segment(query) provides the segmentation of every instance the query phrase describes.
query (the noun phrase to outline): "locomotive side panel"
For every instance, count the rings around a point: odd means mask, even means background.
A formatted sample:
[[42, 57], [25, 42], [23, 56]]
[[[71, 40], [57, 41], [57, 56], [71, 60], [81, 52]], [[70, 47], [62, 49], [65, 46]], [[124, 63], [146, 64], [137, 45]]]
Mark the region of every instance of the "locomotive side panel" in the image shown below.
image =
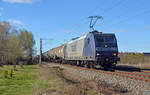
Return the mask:
[[94, 37], [92, 33], [91, 33], [89, 34], [88, 34], [85, 40], [84, 45], [83, 52], [83, 56], [85, 59], [86, 60], [90, 60], [95, 61], [95, 42]]
[[65, 59], [68, 60], [76, 60], [74, 61], [79, 60], [85, 60], [94, 61], [95, 59], [95, 42], [93, 34], [89, 34], [87, 35], [86, 35], [70, 42], [66, 45], [66, 47], [64, 51], [65, 51]]
[[72, 41], [67, 44], [65, 50], [65, 60], [84, 60], [83, 53], [84, 44], [86, 36], [86, 35], [78, 39]]

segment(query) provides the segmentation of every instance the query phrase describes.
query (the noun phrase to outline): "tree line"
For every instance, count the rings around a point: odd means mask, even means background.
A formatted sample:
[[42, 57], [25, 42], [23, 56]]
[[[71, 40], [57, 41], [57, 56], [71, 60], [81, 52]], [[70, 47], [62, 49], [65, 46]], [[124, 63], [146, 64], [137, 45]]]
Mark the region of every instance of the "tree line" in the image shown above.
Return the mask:
[[1, 21], [0, 24], [0, 64], [15, 64], [19, 61], [21, 60], [25, 60], [28, 61], [29, 64], [32, 59], [32, 58], [35, 53], [34, 47], [35, 43], [34, 37], [32, 33], [32, 32], [29, 31], [25, 29], [18, 29], [14, 26], [9, 23], [10, 22], [5, 21]]

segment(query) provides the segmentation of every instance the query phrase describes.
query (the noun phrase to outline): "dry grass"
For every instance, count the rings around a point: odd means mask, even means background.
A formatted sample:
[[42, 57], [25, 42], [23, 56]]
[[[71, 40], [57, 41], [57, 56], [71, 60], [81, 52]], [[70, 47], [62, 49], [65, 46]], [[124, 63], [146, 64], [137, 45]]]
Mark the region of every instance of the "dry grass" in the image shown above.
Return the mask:
[[118, 85], [117, 87], [112, 87], [112, 85], [110, 85], [103, 81], [96, 81], [95, 79], [91, 80], [89, 80], [81, 78], [78, 77], [73, 75], [74, 74], [70, 74], [66, 72], [63, 73], [65, 73], [65, 77], [68, 78], [73, 81], [77, 83], [78, 84], [71, 84], [66, 87], [66, 89], [69, 95], [127, 95], [128, 92], [127, 89], [123, 88], [122, 87]]
[[50, 68], [46, 65], [41, 65], [40, 68], [40, 75], [41, 75], [38, 83], [35, 87], [35, 91], [36, 90], [34, 94], [32, 95], [66, 95], [66, 93], [64, 89], [65, 85], [64, 81], [62, 80], [61, 79], [58, 75], [57, 77], [57, 74], [55, 70], [56, 69]]
[[123, 95], [121, 94], [125, 93], [123, 88], [123, 90], [118, 87], [119, 91], [113, 88], [109, 85], [107, 83], [93, 80], [89, 80], [85, 79], [82, 78], [69, 73], [65, 70], [59, 67], [48, 67], [48, 65], [41, 65], [40, 68], [40, 75], [41, 75], [38, 83], [35, 88], [35, 92], [34, 95]]
[[104, 81], [98, 81], [97, 84], [98, 88], [101, 93], [104, 93], [104, 95], [128, 95], [128, 92], [131, 92], [129, 91], [125, 88], [119, 85], [116, 85], [114, 88], [113, 86], [109, 84]]
[[119, 64], [150, 64], [150, 56], [145, 56], [141, 54], [133, 54], [135, 55], [129, 54], [125, 54], [127, 55], [122, 55], [118, 56], [120, 57], [120, 60]]
[[[35, 88], [35, 92], [34, 95], [102, 95], [97, 91], [95, 90], [93, 85], [92, 82], [87, 81], [83, 80], [81, 82], [81, 79], [74, 76], [71, 76], [61, 68], [57, 67], [53, 67], [53, 68], [48, 67], [48, 65], [41, 65], [40, 68], [40, 72], [41, 78], [40, 78], [38, 83]], [[95, 85], [96, 87], [96, 84]]]

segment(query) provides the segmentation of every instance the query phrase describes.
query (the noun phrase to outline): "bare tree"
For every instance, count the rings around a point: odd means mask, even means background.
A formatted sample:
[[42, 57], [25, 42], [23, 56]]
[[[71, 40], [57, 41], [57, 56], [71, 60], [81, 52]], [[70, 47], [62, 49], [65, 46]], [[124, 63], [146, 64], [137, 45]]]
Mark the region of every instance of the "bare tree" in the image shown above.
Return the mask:
[[27, 59], [32, 59], [32, 57], [34, 53], [34, 47], [33, 49], [35, 42], [35, 41], [32, 33], [26, 30], [21, 30], [20, 32], [20, 36], [19, 34], [21, 41], [23, 47], [22, 48], [24, 52], [24, 57]]
[[10, 62], [14, 64], [14, 68], [16, 65], [16, 64], [21, 58], [28, 59], [28, 60], [31, 59], [34, 53], [34, 47], [33, 49], [35, 42], [35, 41], [32, 33], [28, 31], [23, 29], [24, 30], [18, 30], [8, 22], [0, 22], [0, 65], [2, 62], [5, 63]]

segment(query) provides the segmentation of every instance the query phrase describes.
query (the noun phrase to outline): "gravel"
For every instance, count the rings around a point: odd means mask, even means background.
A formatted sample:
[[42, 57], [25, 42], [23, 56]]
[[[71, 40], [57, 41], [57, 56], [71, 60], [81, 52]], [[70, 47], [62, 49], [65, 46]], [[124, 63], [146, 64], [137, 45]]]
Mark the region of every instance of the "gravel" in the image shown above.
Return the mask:
[[94, 80], [101, 84], [105, 83], [105, 85], [111, 86], [115, 90], [119, 92], [126, 93], [126, 91], [128, 95], [150, 95], [150, 83], [148, 82], [132, 79], [124, 77], [117, 76], [109, 74], [107, 74], [91, 71], [81, 69], [73, 68], [63, 65], [59, 64], [54, 64], [50, 63], [49, 66], [53, 67], [54, 66], [58, 66], [65, 69], [68, 72], [73, 75], [75, 75], [82, 78], [89, 80]]

